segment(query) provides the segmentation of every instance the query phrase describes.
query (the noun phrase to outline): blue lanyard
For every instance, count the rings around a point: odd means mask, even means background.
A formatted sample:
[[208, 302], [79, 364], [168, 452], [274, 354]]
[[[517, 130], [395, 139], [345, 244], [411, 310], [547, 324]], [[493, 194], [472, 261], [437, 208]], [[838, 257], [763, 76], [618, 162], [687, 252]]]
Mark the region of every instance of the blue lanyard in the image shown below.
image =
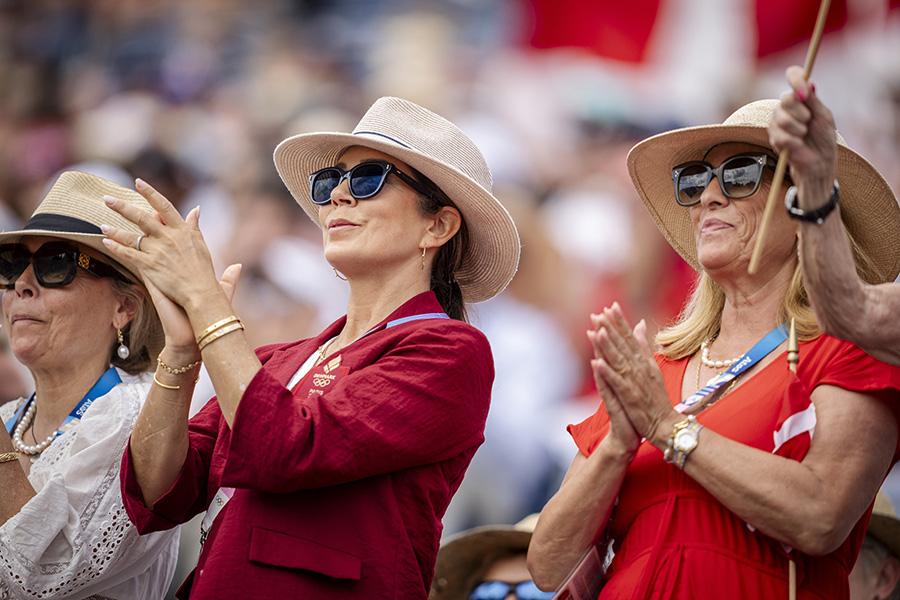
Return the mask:
[[361, 339], [383, 328], [386, 329], [409, 322], [427, 319], [449, 319], [450, 317], [446, 313], [440, 312], [435, 313], [429, 313], [417, 314], [396, 319], [388, 322], [382, 326], [376, 326], [371, 329], [355, 340]]
[[758, 342], [732, 366], [725, 372], [710, 381], [707, 385], [679, 403], [675, 408], [677, 412], [681, 413], [693, 406], [713, 393], [724, 385], [732, 381], [774, 350], [789, 337], [786, 325], [782, 324], [771, 331]]
[[[111, 367], [94, 385], [63, 422], [53, 437], [58, 437], [68, 428], [76, 422], [81, 419], [94, 400], [105, 395], [122, 381], [115, 368]], [[9, 420], [5, 424], [7, 431], [11, 434], [18, 420], [30, 404], [35, 398], [34, 393], [29, 400], [23, 404]]]

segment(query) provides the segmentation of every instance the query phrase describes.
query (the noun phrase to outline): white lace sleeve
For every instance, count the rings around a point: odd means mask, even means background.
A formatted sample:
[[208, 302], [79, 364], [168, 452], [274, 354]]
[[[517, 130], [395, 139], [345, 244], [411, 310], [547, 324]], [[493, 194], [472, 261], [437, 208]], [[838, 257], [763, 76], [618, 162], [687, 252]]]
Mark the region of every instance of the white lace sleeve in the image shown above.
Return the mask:
[[140, 536], [131, 524], [122, 503], [119, 479], [121, 457], [149, 387], [146, 382], [120, 372], [123, 382], [105, 396], [94, 401], [80, 422], [61, 436], [32, 464], [29, 478], [37, 493], [17, 514], [0, 527], [0, 598], [58, 598], [81, 599], [96, 595], [106, 598], [155, 599], [164, 597], [174, 570], [179, 529]]

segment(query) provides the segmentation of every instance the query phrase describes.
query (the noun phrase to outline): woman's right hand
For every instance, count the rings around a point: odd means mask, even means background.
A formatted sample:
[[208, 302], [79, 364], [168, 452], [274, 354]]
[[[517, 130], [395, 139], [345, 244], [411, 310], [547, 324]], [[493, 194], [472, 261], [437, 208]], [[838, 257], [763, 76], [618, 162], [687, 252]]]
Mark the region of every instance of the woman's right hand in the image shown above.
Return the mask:
[[815, 86], [805, 79], [803, 70], [797, 66], [791, 66], [785, 73], [792, 90], [784, 94], [775, 110], [768, 130], [770, 143], [777, 152], [788, 151], [791, 177], [800, 190], [799, 201], [801, 208], [809, 209], [821, 206], [829, 197], [836, 176], [837, 146], [833, 114], [816, 95]]

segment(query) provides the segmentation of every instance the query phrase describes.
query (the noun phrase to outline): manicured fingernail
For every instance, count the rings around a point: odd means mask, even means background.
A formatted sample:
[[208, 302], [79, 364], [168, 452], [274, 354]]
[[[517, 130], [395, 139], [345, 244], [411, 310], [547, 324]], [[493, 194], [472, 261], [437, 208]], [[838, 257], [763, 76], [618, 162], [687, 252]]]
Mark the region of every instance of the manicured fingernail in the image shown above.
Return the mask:
[[102, 233], [107, 234], [110, 229], [110, 226], [105, 224], [102, 224], [100, 227]]
[[800, 101], [806, 101], [807, 98], [806, 93], [803, 89], [798, 89], [796, 92], [797, 96], [802, 100]]
[[147, 187], [147, 183], [140, 178], [136, 178], [135, 181], [135, 185], [136, 189], [143, 189]]
[[104, 238], [103, 237], [102, 242], [106, 247], [111, 248], [113, 244], [113, 241], [110, 239], [108, 238]]
[[112, 205], [116, 202], [116, 198], [113, 197], [108, 195], [103, 195], [103, 199], [106, 204], [111, 206]]
[[814, 83], [812, 82], [810, 82], [810, 88], [813, 94], [814, 93], [816, 92], [816, 87]]

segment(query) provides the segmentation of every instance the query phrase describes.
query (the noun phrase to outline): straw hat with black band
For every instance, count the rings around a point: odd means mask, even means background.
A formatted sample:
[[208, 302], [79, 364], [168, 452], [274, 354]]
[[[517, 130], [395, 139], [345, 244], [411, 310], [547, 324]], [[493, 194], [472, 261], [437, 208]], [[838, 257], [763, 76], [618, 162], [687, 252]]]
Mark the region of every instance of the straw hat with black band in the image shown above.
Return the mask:
[[456, 600], [465, 599], [491, 566], [497, 559], [516, 554], [524, 554], [527, 550], [539, 515], [535, 513], [526, 517], [514, 525], [492, 525], [476, 527], [456, 534], [446, 539], [441, 545], [438, 555], [429, 600]]
[[[760, 100], [741, 107], [721, 124], [682, 128], [651, 137], [635, 145], [628, 154], [627, 163], [630, 175], [641, 199], [669, 243], [696, 271], [700, 269], [690, 211], [676, 203], [672, 173], [672, 167], [693, 160], [702, 160], [708, 150], [722, 143], [743, 142], [771, 149], [767, 128], [779, 100]], [[900, 253], [896, 244], [900, 236], [900, 207], [889, 184], [873, 165], [849, 147], [837, 132], [837, 178], [840, 188], [841, 215], [846, 226], [865, 254], [872, 259], [878, 279], [869, 283], [893, 282], [900, 272]]]
[[132, 280], [142, 281], [137, 268], [122, 257], [113, 258], [102, 242], [105, 237], [99, 227], [105, 224], [138, 234], [142, 233], [138, 227], [109, 208], [102, 198], [106, 194], [123, 200], [148, 212], [155, 212], [146, 200], [137, 192], [88, 173], [77, 171], [64, 171], [59, 176], [24, 227], [20, 230], [0, 232], [0, 244], [16, 243], [26, 236], [44, 236], [69, 240], [91, 248], [109, 258], [111, 264], [131, 275]]
[[465, 302], [479, 302], [494, 296], [504, 289], [516, 272], [520, 250], [519, 237], [509, 213], [493, 195], [491, 175], [483, 156], [470, 138], [457, 127], [442, 117], [409, 101], [393, 97], [383, 97], [376, 101], [362, 118], [352, 133], [322, 132], [296, 135], [281, 142], [274, 151], [274, 161], [279, 174], [295, 199], [314, 222], [320, 226], [317, 207], [311, 200], [308, 177], [314, 171], [335, 165], [343, 151], [352, 146], [371, 148], [403, 161], [436, 184], [453, 202], [460, 211], [469, 233], [469, 249], [455, 275]]

